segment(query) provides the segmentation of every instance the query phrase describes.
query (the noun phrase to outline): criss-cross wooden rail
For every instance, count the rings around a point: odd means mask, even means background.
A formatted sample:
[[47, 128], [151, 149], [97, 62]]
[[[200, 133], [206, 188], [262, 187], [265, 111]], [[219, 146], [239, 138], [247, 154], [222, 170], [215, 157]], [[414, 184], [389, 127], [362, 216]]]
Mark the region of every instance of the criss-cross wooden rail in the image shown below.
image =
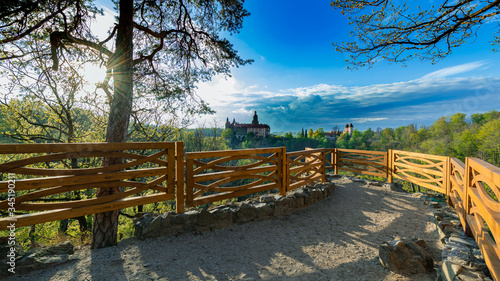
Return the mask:
[[[253, 149], [228, 151], [200, 152], [186, 153], [186, 206], [190, 207], [214, 202], [259, 192], [275, 189], [279, 189], [283, 195], [286, 191], [283, 177], [286, 163], [284, 163], [285, 152], [285, 148], [270, 148], [266, 149]], [[243, 165], [238, 165], [238, 163], [243, 163]]]
[[[326, 170], [333, 169], [336, 174], [341, 170], [362, 174], [385, 177], [389, 183], [395, 178], [410, 182], [446, 195], [449, 204], [454, 206], [466, 232], [474, 235], [494, 279], [500, 280], [500, 178], [500, 169], [478, 158], [467, 158], [465, 163], [455, 158], [395, 150], [384, 152], [342, 149], [310, 149], [287, 153], [284, 147], [274, 148], [187, 153], [184, 157], [183, 142], [170, 143], [119, 143], [67, 144], [0, 144], [0, 156], [4, 158], [0, 165], [0, 169], [3, 179], [0, 183], [0, 210], [8, 214], [15, 209], [13, 216], [8, 215], [0, 219], [0, 230], [5, 230], [10, 223], [15, 221], [17, 227], [70, 218], [167, 200], [176, 200], [176, 212], [183, 213], [185, 206], [190, 207], [264, 191], [279, 190], [281, 195], [316, 180], [325, 180]], [[95, 197], [97, 188], [116, 188], [119, 192], [107, 196]], [[123, 159], [112, 165], [101, 165], [104, 159]], [[9, 192], [15, 193], [15, 203], [9, 200]], [[74, 192], [85, 195], [75, 200]]]
[[[0, 229], [4, 229], [13, 221], [17, 227], [70, 218], [162, 201], [175, 199], [176, 173], [176, 143], [123, 143], [91, 144], [75, 143], [73, 144], [30, 144], [0, 145], [0, 154], [12, 160], [0, 164], [0, 171], [6, 175], [16, 175], [13, 178], [0, 182], [0, 193], [4, 199], [0, 203], [0, 209], [8, 211], [8, 216], [0, 219]], [[114, 188], [119, 192], [96, 198], [96, 191], [101, 188]], [[112, 165], [95, 167], [96, 164], [101, 165], [104, 159], [112, 159]], [[79, 199], [73, 198], [76, 191], [79, 195]], [[182, 144], [178, 144], [178, 150], [182, 151]], [[40, 168], [41, 164], [48, 168]], [[89, 166], [90, 161], [94, 167]]]
[[296, 189], [309, 183], [318, 180], [325, 182], [325, 151], [322, 149], [307, 149], [304, 151], [291, 152], [286, 154], [287, 160], [287, 179], [286, 190], [289, 191]]

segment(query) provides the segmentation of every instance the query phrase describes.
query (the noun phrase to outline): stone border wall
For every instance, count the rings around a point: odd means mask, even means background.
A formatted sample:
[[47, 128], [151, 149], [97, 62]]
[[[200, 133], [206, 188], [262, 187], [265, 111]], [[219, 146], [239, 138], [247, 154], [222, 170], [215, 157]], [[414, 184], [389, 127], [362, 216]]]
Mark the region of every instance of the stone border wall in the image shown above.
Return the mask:
[[191, 210], [181, 214], [177, 214], [174, 212], [160, 213], [148, 213], [138, 214], [134, 220], [135, 233], [135, 237], [141, 239], [181, 234], [184, 233], [196, 233], [229, 227], [234, 224], [242, 224], [257, 220], [267, 219], [283, 215], [312, 204], [329, 196], [335, 190], [335, 183], [313, 183], [290, 192], [284, 197], [280, 195], [263, 195], [258, 199], [251, 199], [241, 202], [218, 206], [208, 210]]

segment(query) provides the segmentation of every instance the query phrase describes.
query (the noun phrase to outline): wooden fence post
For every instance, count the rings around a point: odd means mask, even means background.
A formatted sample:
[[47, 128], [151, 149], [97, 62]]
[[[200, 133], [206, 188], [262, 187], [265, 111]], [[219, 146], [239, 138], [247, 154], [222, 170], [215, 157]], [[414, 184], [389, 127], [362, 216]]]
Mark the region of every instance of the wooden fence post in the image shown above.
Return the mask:
[[280, 190], [280, 195], [285, 196], [288, 189], [288, 177], [289, 179], [288, 170], [288, 160], [286, 151], [286, 147], [282, 147], [281, 150], [281, 160], [280, 158], [281, 164], [281, 178], [282, 176]]
[[463, 211], [464, 219], [466, 223], [467, 224], [463, 226], [464, 228], [464, 233], [468, 236], [473, 236], [472, 231], [470, 228], [468, 220], [468, 216], [470, 212], [470, 202], [469, 193], [471, 178], [471, 170], [469, 162], [469, 157], [466, 157], [465, 162], [465, 178], [463, 183], [464, 185], [464, 195], [463, 202], [464, 206]]
[[[338, 153], [338, 149], [336, 148], [335, 147], [334, 152], [332, 155], [332, 162], [334, 165], [334, 174], [338, 175], [338, 158], [339, 160]], [[334, 156], [334, 160], [333, 158]]]
[[394, 154], [392, 149], [389, 149], [388, 152], [388, 157], [387, 155], [388, 160], [387, 169], [387, 176], [388, 176], [387, 180], [389, 183], [393, 183], [393, 163], [395, 159], [394, 158]]
[[321, 162], [322, 163], [321, 167], [322, 179], [321, 177], [322, 183], [325, 183], [326, 181], [326, 149], [322, 149], [320, 156]]
[[445, 175], [444, 180], [445, 181], [446, 193], [447, 204], [448, 206], [452, 206], [453, 204], [451, 198], [451, 171], [452, 173], [451, 161], [450, 157], [447, 157], [444, 171]]
[[184, 213], [185, 202], [184, 189], [184, 149], [183, 142], [176, 142], [175, 145], [176, 172], [176, 213], [179, 214]]

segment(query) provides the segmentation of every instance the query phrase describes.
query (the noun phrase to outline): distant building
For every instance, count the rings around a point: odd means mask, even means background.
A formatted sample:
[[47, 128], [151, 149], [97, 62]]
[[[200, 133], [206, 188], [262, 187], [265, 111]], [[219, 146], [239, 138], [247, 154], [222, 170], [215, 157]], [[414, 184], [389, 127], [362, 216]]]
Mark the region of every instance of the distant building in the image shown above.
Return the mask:
[[329, 140], [336, 140], [336, 138], [342, 134], [342, 132], [338, 130], [334, 131], [333, 130], [329, 132], [325, 132], [325, 138]]
[[270, 126], [266, 124], [260, 124], [258, 120], [258, 116], [255, 110], [253, 118], [252, 123], [248, 124], [242, 124], [235, 122], [235, 119], [230, 123], [228, 117], [225, 125], [225, 129], [231, 129], [234, 133], [237, 138], [241, 140], [250, 132], [252, 132], [256, 135], [254, 136], [267, 137], [270, 135]]
[[349, 133], [347, 134], [352, 135], [353, 129], [353, 125], [352, 122], [349, 126], [349, 124], [346, 124], [344, 131], [344, 133]]

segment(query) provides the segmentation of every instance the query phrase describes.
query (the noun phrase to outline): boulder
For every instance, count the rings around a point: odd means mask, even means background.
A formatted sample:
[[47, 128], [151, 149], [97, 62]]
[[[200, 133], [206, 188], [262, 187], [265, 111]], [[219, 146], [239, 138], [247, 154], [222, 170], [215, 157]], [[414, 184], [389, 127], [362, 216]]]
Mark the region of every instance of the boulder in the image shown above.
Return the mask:
[[433, 272], [434, 267], [434, 262], [429, 253], [424, 249], [427, 247], [425, 241], [417, 239], [411, 240], [397, 240], [384, 243], [379, 246], [379, 259], [382, 265], [389, 270], [405, 276], [409, 276], [417, 274]]

